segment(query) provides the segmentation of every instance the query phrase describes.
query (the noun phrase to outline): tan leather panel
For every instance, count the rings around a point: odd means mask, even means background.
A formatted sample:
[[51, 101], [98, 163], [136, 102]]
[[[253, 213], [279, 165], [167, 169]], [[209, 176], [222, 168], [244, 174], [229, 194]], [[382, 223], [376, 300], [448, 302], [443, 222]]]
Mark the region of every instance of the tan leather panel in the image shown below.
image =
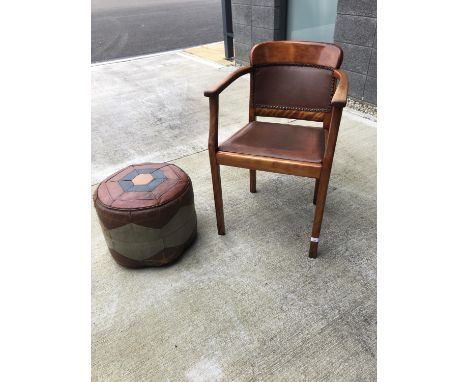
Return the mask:
[[333, 96], [334, 88], [334, 84], [333, 69], [311, 65], [268, 65], [254, 67], [252, 75], [252, 100], [254, 108], [292, 109], [300, 111], [317, 112], [328, 112], [331, 108], [331, 100]]
[[149, 174], [140, 174], [136, 176], [132, 181], [135, 185], [145, 185], [150, 183], [153, 179], [153, 177]]
[[249, 123], [243, 128], [219, 146], [219, 150], [229, 152], [268, 157], [300, 161], [316, 163], [321, 163], [323, 158], [324, 148], [324, 133], [322, 128], [254, 121]]

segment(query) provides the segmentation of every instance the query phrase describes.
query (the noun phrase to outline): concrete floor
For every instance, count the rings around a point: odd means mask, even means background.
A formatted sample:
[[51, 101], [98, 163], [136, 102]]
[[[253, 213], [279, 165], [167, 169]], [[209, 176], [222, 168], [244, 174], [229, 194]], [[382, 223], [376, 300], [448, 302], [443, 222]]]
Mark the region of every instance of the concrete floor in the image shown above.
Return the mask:
[[[92, 128], [92, 184], [124, 165], [144, 161], [171, 161], [185, 170], [192, 178], [198, 219], [198, 239], [178, 263], [163, 269], [127, 270], [117, 265], [109, 255], [94, 210], [92, 216], [92, 372], [94, 381], [376, 381], [376, 124], [348, 112], [344, 113], [336, 151], [317, 260], [307, 258], [308, 240], [313, 212], [313, 180], [263, 172], [258, 174], [258, 194], [248, 193], [248, 170], [222, 167], [222, 176], [227, 235], [217, 236], [207, 151], [208, 103], [202, 93], [232, 69], [204, 63], [176, 53], [144, 59], [93, 67]], [[248, 80], [240, 79], [221, 96], [220, 139], [231, 134], [247, 121]]]

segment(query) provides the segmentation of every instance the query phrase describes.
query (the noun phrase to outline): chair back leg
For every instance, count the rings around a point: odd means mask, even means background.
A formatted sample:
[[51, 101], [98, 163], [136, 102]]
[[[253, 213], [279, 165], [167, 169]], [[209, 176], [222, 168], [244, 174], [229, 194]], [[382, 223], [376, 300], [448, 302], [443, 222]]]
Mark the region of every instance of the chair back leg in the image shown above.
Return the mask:
[[222, 192], [220, 171], [220, 167], [216, 160], [215, 156], [210, 154], [210, 160], [213, 190], [215, 206], [218, 235], [225, 235], [225, 231], [224, 214], [223, 207]]
[[250, 192], [252, 193], [256, 193], [256, 170], [250, 170]]
[[316, 205], [317, 199], [318, 190], [319, 186], [319, 179], [315, 179], [315, 184], [313, 200], [313, 204]]

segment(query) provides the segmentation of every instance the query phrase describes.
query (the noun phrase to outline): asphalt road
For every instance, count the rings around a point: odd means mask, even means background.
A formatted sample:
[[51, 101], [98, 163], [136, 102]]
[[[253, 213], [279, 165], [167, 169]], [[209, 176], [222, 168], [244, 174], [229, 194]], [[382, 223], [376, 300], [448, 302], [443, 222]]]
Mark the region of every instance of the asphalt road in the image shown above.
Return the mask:
[[189, 47], [222, 40], [223, 36], [222, 31], [221, 0], [92, 0], [92, 63], [147, 54]]

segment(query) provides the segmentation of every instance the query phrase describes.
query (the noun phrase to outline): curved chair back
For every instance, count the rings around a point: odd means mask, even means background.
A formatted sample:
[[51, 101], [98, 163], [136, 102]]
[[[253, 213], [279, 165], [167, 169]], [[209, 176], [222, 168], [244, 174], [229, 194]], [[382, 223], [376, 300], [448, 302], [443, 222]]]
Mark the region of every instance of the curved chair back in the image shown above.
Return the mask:
[[331, 102], [335, 89], [334, 69], [338, 69], [341, 65], [343, 54], [341, 48], [333, 44], [311, 42], [289, 41], [269, 41], [258, 44], [252, 48], [250, 55], [250, 62], [252, 67], [251, 80], [250, 107], [250, 120], [254, 120], [256, 116], [266, 116], [321, 121], [327, 120], [331, 111]]

